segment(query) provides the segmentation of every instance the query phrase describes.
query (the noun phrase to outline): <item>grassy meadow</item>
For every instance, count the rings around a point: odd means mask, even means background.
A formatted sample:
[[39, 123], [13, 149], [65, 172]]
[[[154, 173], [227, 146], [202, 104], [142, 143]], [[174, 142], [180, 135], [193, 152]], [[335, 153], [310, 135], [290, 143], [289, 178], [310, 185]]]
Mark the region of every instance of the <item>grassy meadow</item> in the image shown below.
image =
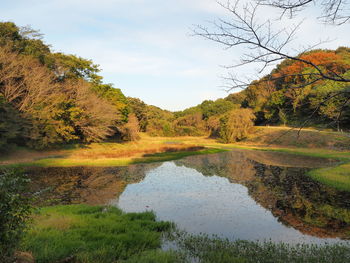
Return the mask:
[[343, 133], [306, 128], [301, 131], [287, 127], [255, 127], [255, 132], [243, 141], [231, 144], [224, 144], [219, 141], [205, 136], [199, 137], [188, 136], [182, 137], [153, 137], [141, 133], [141, 139], [133, 142], [110, 142], [70, 145], [63, 148], [53, 150], [37, 151], [20, 148], [5, 156], [0, 157], [0, 165], [14, 167], [38, 166], [43, 167], [86, 166], [124, 166], [139, 163], [158, 162], [172, 160], [198, 154], [208, 154], [235, 149], [241, 149], [271, 151], [283, 152], [293, 154], [339, 160], [339, 164], [334, 167], [315, 169], [310, 172], [310, 176], [318, 181], [342, 190], [350, 191], [350, 138]]
[[[0, 157], [0, 165], [11, 166], [15, 167], [20, 166], [39, 166], [43, 167], [62, 166], [123, 166], [138, 163], [143, 163], [172, 160], [195, 154], [206, 154], [219, 152], [224, 150], [220, 149], [205, 148], [200, 142], [204, 142], [207, 140], [203, 137], [176, 137], [172, 138], [166, 137], [152, 137], [145, 134], [141, 134], [141, 139], [137, 141], [127, 142], [111, 142], [93, 143], [86, 145], [77, 144], [58, 149], [41, 151], [30, 150], [26, 148], [19, 148], [8, 155]], [[215, 140], [208, 140], [211, 142], [215, 142]]]

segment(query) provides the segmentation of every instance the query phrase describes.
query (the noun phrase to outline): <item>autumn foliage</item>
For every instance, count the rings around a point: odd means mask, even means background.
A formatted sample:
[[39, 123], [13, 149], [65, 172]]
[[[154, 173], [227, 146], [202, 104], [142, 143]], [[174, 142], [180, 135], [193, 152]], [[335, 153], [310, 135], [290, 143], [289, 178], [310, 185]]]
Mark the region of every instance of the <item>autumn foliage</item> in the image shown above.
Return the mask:
[[288, 59], [279, 64], [272, 72], [261, 79], [252, 82], [245, 90], [231, 94], [224, 99], [206, 100], [196, 106], [175, 113], [147, 104], [136, 98], [126, 98], [121, 91], [110, 84], [103, 83], [103, 79], [99, 74], [99, 68], [90, 60], [71, 55], [52, 52], [49, 46], [45, 44], [35, 30], [19, 28], [12, 22], [2, 22], [0, 26], [0, 149], [7, 149], [9, 145], [23, 145], [39, 149], [63, 144], [79, 142], [87, 143], [102, 141], [108, 139], [137, 140], [141, 131], [153, 136], [208, 136], [220, 138], [223, 142], [231, 142], [244, 139], [251, 130], [252, 125], [263, 125], [267, 124], [325, 126], [337, 129], [350, 129], [350, 94], [348, 85], [320, 78], [317, 68], [330, 76], [350, 78], [350, 49], [342, 46], [336, 50], [316, 50], [301, 54], [298, 61]]
[[[317, 69], [306, 62], [286, 60], [280, 64], [269, 74], [263, 78], [254, 82], [245, 90], [239, 93], [244, 97], [241, 104], [242, 106], [252, 108], [256, 117], [256, 124], [266, 124], [313, 125], [324, 126], [336, 129], [346, 129], [350, 128], [349, 124], [350, 116], [350, 111], [349, 107], [350, 95], [348, 91], [348, 85], [319, 77]], [[315, 50], [299, 56], [302, 60], [308, 61], [330, 76], [334, 76], [346, 78], [350, 76], [350, 49], [341, 47], [334, 51], [330, 50]]]
[[39, 39], [28, 38], [12, 23], [0, 23], [0, 128], [1, 132], [0, 139], [0, 147], [4, 148], [9, 144], [27, 145], [34, 148], [43, 148], [70, 142], [92, 142], [101, 141], [113, 135], [120, 133], [128, 121], [128, 114], [126, 98], [120, 91], [107, 84], [102, 84], [102, 78], [97, 75], [98, 69], [92, 62], [72, 55], [66, 55], [59, 53], [52, 53], [49, 48]]

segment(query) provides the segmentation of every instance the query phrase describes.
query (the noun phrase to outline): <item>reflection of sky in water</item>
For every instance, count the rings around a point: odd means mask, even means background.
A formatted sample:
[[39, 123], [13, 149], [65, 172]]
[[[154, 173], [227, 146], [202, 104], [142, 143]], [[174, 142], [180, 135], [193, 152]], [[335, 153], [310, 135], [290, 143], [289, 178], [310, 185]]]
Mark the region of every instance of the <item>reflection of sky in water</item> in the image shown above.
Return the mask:
[[148, 210], [154, 210], [159, 220], [175, 221], [179, 228], [195, 234], [202, 233], [213, 234], [232, 239], [260, 240], [269, 239], [273, 241], [282, 241], [292, 243], [298, 243], [303, 242], [307, 243], [332, 242], [339, 241], [339, 239], [322, 239], [302, 234], [298, 230], [285, 226], [274, 217], [271, 212], [257, 204], [248, 194], [248, 189], [244, 185], [230, 183], [228, 179], [216, 176], [206, 177], [193, 169], [176, 166], [174, 162], [166, 162], [159, 167], [148, 172], [144, 180], [136, 184], [130, 184], [115, 202], [122, 209], [127, 212], [136, 212]]

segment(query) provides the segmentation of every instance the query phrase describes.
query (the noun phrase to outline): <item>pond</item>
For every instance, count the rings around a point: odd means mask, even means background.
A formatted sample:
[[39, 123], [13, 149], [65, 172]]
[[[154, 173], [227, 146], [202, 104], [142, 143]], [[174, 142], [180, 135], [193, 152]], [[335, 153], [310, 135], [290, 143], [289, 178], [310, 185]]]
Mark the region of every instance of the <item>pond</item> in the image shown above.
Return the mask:
[[350, 193], [335, 190], [312, 180], [306, 174], [308, 170], [334, 164], [329, 160], [270, 152], [236, 150], [217, 154], [191, 156], [180, 160], [161, 163], [142, 164], [125, 167], [94, 168], [89, 167], [51, 168], [32, 168], [27, 171], [33, 181], [33, 191], [42, 191], [42, 198], [47, 201], [42, 205], [65, 203], [111, 204], [119, 207], [127, 212], [137, 212], [151, 210], [155, 212], [159, 220], [166, 220], [175, 222], [179, 228], [195, 234], [203, 233], [231, 239], [283, 241], [289, 243], [334, 243], [350, 239]]

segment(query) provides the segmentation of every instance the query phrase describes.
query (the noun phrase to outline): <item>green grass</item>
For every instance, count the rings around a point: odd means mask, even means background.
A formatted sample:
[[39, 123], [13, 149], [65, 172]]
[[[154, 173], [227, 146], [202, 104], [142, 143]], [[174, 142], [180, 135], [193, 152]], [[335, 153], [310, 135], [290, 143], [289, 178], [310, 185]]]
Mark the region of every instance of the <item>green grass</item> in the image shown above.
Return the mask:
[[193, 155], [210, 154], [237, 149], [281, 152], [291, 154], [299, 155], [322, 158], [326, 158], [338, 160], [341, 164], [337, 166], [329, 168], [324, 168], [312, 170], [309, 174], [312, 178], [322, 183], [336, 188], [340, 190], [350, 191], [350, 152], [343, 152], [325, 149], [299, 148], [260, 147], [235, 144], [224, 144], [214, 143], [207, 144], [202, 142], [197, 144], [208, 148], [197, 151], [189, 151], [167, 152], [157, 153], [137, 158], [103, 158], [91, 159], [61, 158], [45, 158], [29, 162], [11, 164], [6, 166], [11, 168], [26, 167], [61, 167], [84, 166], [106, 167], [121, 166], [125, 166], [133, 164], [159, 162], [174, 160]]
[[349, 191], [350, 193], [350, 163], [346, 163], [335, 167], [326, 168], [322, 168], [313, 170], [308, 173], [312, 178], [322, 183], [333, 187], [340, 190]]
[[32, 252], [36, 262], [41, 263], [62, 262], [67, 259], [74, 258], [74, 262], [85, 262], [104, 263], [115, 262], [128, 259], [137, 258], [139, 254], [147, 252], [154, 257], [171, 257], [173, 255], [156, 252], [160, 248], [162, 233], [172, 229], [172, 224], [168, 222], [156, 222], [155, 215], [151, 212], [137, 213], [130, 213], [126, 214], [116, 208], [110, 207], [79, 205], [72, 205], [68, 206], [59, 206], [43, 208], [40, 211], [34, 218], [34, 223], [32, 228], [27, 232], [22, 245], [22, 250]]
[[206, 145], [208, 148], [209, 146], [224, 149], [224, 150], [237, 149], [251, 150], [266, 151], [279, 152], [297, 155], [313, 157], [322, 158], [333, 159], [340, 162], [334, 167], [331, 167], [315, 169], [311, 170], [308, 174], [310, 176], [315, 180], [327, 185], [335, 188], [339, 190], [350, 191], [350, 151], [344, 152], [324, 149], [294, 148], [263, 147], [254, 147], [234, 144], [230, 144], [221, 146], [216, 144]]
[[188, 262], [183, 254], [178, 252], [171, 251], [153, 250], [149, 250], [137, 255], [133, 256], [126, 261], [128, 263], [175, 263]]
[[[27, 232], [21, 250], [31, 252], [38, 263], [64, 262], [91, 263], [110, 263], [118, 262], [141, 263], [170, 263], [191, 262], [195, 259], [203, 263], [219, 262], [224, 263], [282, 263], [286, 262], [293, 263], [345, 263], [350, 256], [350, 243], [343, 245], [290, 245], [283, 243], [240, 241], [230, 241], [217, 238], [210, 238], [204, 235], [195, 236], [175, 230], [172, 223], [166, 222], [156, 222], [153, 212], [135, 213], [124, 213], [119, 209], [112, 207], [77, 205], [44, 207], [35, 215], [32, 228]], [[175, 243], [175, 250], [167, 251], [161, 251], [162, 234]]]
[[350, 255], [350, 243], [343, 245], [338, 244], [332, 245], [309, 245], [303, 244], [291, 245], [284, 243], [274, 243], [269, 241], [265, 242], [257, 242], [240, 240], [236, 241], [230, 241], [217, 238], [210, 238], [204, 235], [198, 236], [189, 235], [185, 233], [176, 235], [175, 240], [180, 248], [181, 253], [186, 255], [187, 259], [196, 258], [197, 262], [206, 263], [218, 262], [223, 263], [287, 263], [343, 263], [348, 262]]
[[350, 152], [340, 152], [327, 150], [323, 149], [324, 150], [318, 149], [319, 150], [311, 149], [291, 149], [276, 148], [272, 149], [259, 149], [262, 150], [273, 151], [306, 156], [322, 158], [334, 159], [340, 162], [334, 167], [319, 168], [311, 170], [308, 174], [312, 178], [324, 184], [335, 188], [339, 190], [348, 191], [350, 192]]

